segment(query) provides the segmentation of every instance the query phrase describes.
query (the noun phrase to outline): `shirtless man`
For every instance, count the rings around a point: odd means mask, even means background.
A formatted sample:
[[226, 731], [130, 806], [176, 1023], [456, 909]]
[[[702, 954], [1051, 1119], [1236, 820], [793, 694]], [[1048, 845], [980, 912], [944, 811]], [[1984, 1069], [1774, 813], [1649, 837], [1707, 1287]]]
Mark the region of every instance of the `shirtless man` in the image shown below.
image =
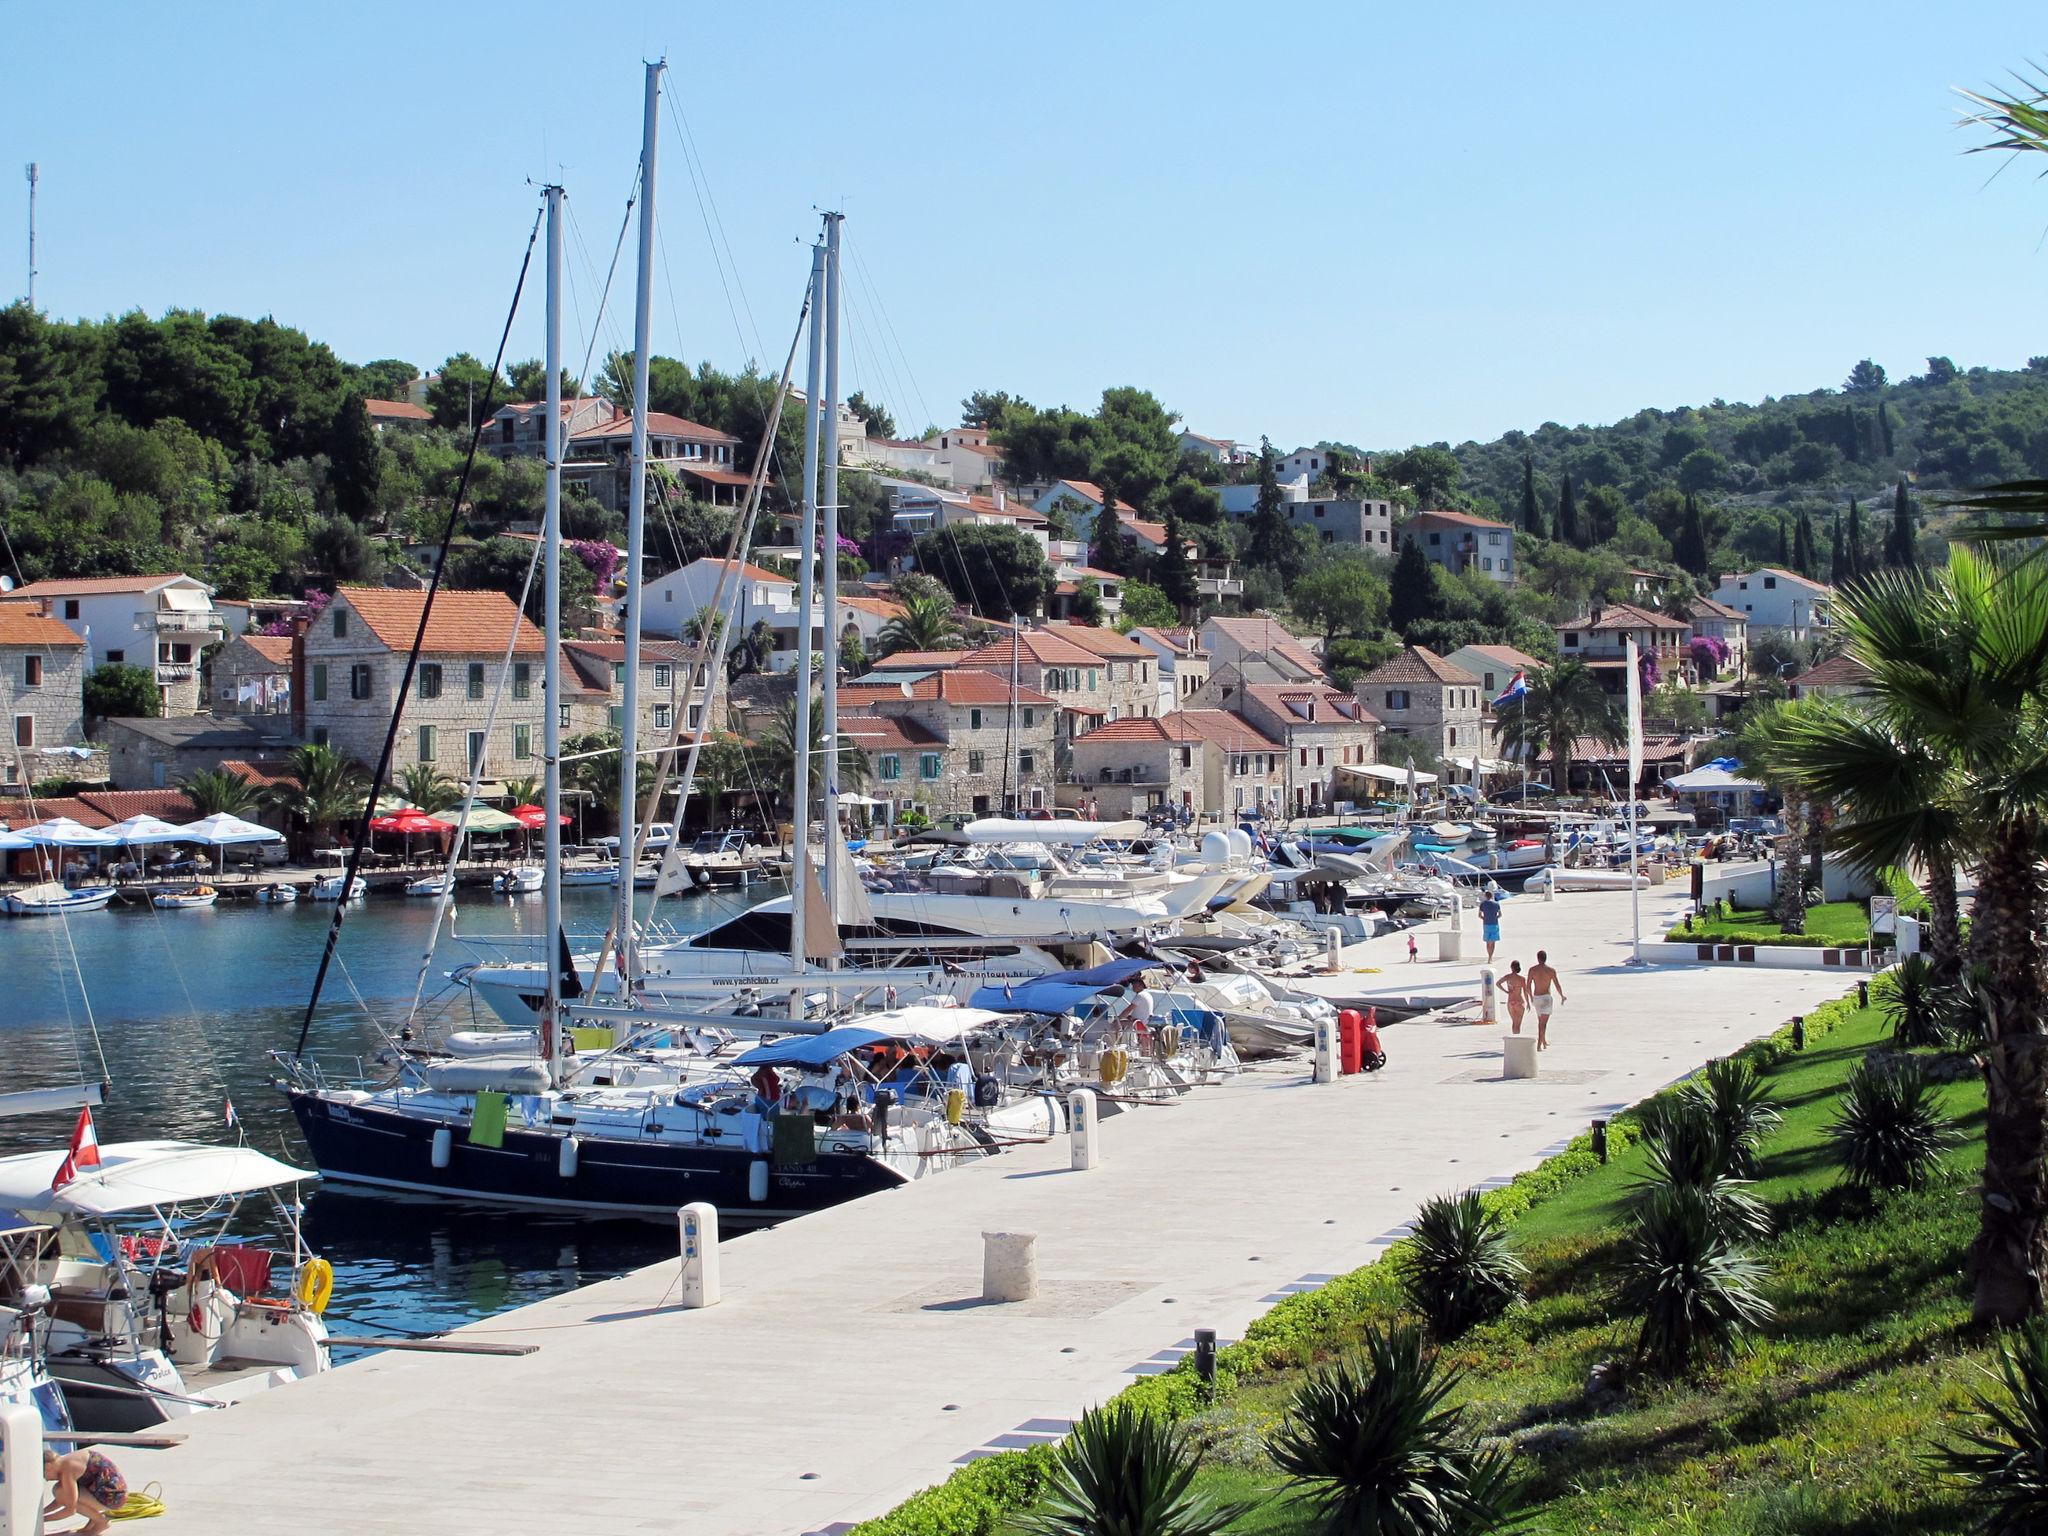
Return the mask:
[[1532, 989], [1537, 1025], [1538, 1050], [1547, 1048], [1547, 1025], [1556, 1004], [1567, 999], [1558, 971], [1548, 963], [1546, 951], [1538, 950], [1537, 961], [1528, 974], [1528, 985]]
[[1509, 973], [1500, 980], [1510, 1017], [1512, 1033], [1519, 1033], [1530, 996], [1530, 979], [1522, 973], [1521, 961], [1511, 961]]

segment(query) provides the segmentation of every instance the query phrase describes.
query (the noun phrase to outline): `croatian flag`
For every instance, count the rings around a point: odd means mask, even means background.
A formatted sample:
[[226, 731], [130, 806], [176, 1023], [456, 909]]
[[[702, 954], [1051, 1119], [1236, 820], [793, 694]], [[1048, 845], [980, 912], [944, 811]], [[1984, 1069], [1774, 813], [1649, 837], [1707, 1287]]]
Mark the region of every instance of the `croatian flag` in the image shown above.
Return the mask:
[[81, 1169], [100, 1166], [101, 1161], [95, 1129], [89, 1109], [82, 1108], [65, 1157], [52, 1180], [51, 1190], [60, 1189], [74, 1180]]
[[232, 1128], [238, 1124], [238, 1116], [230, 1097], [225, 1101], [225, 1123], [227, 1127]]
[[1525, 671], [1517, 670], [1512, 676], [1503, 692], [1492, 701], [1492, 706], [1496, 708], [1507, 702], [1524, 697], [1527, 691]]

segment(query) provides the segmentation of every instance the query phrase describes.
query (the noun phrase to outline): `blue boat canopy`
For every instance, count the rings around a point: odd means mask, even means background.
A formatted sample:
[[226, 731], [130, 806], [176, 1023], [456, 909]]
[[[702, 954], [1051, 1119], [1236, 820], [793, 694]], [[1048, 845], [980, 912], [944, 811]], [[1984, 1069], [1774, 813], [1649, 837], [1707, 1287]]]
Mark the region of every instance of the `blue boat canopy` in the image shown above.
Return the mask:
[[1149, 959], [1120, 959], [1082, 970], [1049, 974], [1013, 984], [989, 984], [978, 989], [970, 1000], [970, 1006], [1013, 1013], [1060, 1014], [1110, 988], [1121, 984], [1149, 969], [1159, 968], [1160, 962]]
[[779, 1066], [823, 1068], [845, 1053], [886, 1042], [918, 1046], [947, 1046], [964, 1036], [1000, 1022], [996, 1014], [978, 1006], [964, 1007], [913, 1005], [869, 1016], [864, 1023], [839, 1026], [815, 1035], [793, 1035], [758, 1045], [734, 1059], [736, 1067]]

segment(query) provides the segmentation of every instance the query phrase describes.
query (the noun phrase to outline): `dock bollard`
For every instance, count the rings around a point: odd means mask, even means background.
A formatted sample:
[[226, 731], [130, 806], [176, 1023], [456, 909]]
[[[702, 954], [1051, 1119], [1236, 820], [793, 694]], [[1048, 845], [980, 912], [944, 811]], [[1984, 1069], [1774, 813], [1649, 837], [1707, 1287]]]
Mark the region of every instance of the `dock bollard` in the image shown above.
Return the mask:
[[1543, 894], [1543, 901], [1548, 902], [1554, 901], [1556, 886], [1556, 878], [1554, 868], [1545, 872], [1545, 876], [1542, 882]]
[[1338, 1080], [1341, 1065], [1339, 1023], [1334, 1016], [1318, 1023], [1316, 1035], [1316, 1050], [1313, 1080], [1318, 1083], [1332, 1083]]
[[1496, 976], [1491, 966], [1480, 969], [1480, 999], [1482, 1010], [1482, 1023], [1489, 1025], [1498, 1023], [1498, 1005]]
[[1090, 1170], [1098, 1166], [1101, 1159], [1099, 1140], [1099, 1118], [1096, 1092], [1087, 1088], [1073, 1088], [1068, 1094], [1068, 1107], [1071, 1144], [1071, 1169], [1078, 1171]]
[[679, 1209], [681, 1265], [679, 1305], [687, 1310], [715, 1306], [721, 1300], [718, 1214], [715, 1206], [706, 1202], [694, 1202]]
[[1336, 928], [1325, 929], [1325, 968], [1327, 973], [1335, 974], [1340, 970], [1341, 936]]
[[1030, 1300], [1036, 1293], [1035, 1232], [984, 1232], [983, 1300], [990, 1302], [1012, 1302]]
[[1450, 919], [1450, 931], [1456, 933], [1463, 933], [1463, 895], [1454, 891], [1451, 898]]
[[0, 1403], [0, 1536], [35, 1536], [39, 1531], [44, 1488], [42, 1469], [43, 1426], [39, 1409], [33, 1403]]
[[1538, 1075], [1537, 1042], [1532, 1035], [1512, 1034], [1503, 1037], [1503, 1079], [1535, 1079]]

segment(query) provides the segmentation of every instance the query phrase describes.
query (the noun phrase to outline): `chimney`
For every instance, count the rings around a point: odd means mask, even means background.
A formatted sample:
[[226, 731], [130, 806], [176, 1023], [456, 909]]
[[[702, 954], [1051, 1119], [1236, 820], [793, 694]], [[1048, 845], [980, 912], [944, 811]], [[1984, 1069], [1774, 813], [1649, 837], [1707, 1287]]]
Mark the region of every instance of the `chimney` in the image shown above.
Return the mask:
[[1006, 511], [1006, 490], [999, 484], [994, 486], [993, 493], [996, 510], [1000, 513]]

